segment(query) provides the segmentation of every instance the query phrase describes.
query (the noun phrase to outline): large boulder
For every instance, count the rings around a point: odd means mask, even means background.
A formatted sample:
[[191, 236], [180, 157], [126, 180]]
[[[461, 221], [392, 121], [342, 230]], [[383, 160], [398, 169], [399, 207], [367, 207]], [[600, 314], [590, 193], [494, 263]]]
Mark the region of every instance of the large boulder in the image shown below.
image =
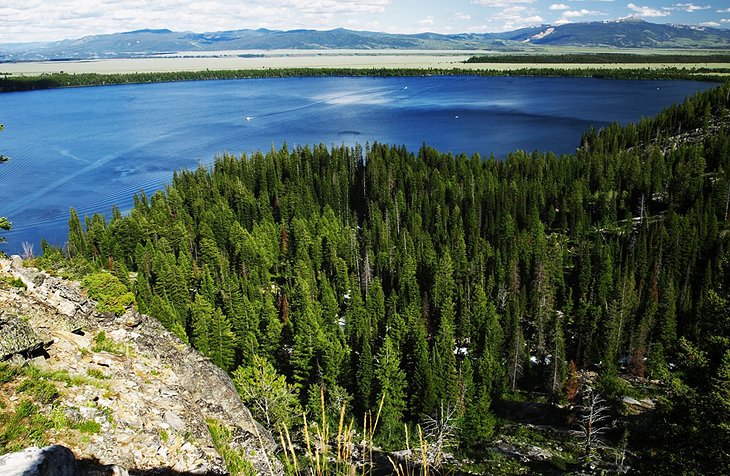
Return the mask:
[[16, 317], [10, 317], [4, 316], [0, 318], [0, 361], [6, 360], [16, 354], [22, 354], [29, 355], [43, 347], [43, 342], [28, 323]]
[[0, 473], [4, 476], [79, 476], [79, 470], [74, 454], [66, 447], [59, 445], [55, 445], [42, 448], [34, 447], [25, 448], [25, 450], [0, 456]]

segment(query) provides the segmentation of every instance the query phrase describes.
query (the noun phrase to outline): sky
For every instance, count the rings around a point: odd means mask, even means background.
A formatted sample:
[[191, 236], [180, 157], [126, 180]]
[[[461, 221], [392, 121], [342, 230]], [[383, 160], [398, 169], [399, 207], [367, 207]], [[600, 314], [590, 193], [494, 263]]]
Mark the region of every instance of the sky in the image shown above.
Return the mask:
[[675, 23], [730, 28], [730, 0], [710, 0], [686, 3], [686, 0], [488, 0], [156, 0], [24, 0], [0, 4], [0, 43], [48, 41], [148, 28], [203, 32], [252, 28], [286, 30], [303, 28], [323, 30], [340, 28], [398, 33], [434, 32], [441, 33], [477, 33], [506, 31], [533, 25], [610, 20], [636, 15], [653, 23]]

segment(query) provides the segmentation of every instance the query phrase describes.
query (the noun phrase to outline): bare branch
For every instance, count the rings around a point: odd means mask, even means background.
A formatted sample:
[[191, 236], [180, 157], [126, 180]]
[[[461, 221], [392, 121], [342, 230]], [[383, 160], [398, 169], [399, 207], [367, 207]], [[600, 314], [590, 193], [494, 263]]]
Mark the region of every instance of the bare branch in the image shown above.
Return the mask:
[[590, 454], [593, 449], [603, 445], [602, 436], [609, 428], [606, 423], [611, 417], [609, 412], [610, 408], [599, 392], [594, 392], [593, 388], [588, 388], [583, 397], [583, 404], [577, 406], [576, 409], [578, 413], [577, 423], [578, 429], [571, 430], [572, 434], [582, 439], [586, 454]]

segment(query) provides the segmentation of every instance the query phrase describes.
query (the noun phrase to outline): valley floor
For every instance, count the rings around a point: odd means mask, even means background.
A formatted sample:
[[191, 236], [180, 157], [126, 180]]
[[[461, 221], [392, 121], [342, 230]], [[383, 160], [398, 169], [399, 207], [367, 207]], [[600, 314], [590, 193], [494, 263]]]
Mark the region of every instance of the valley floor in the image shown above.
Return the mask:
[[[517, 63], [488, 63], [464, 64], [470, 57], [492, 52], [460, 50], [455, 51], [439, 50], [276, 50], [269, 51], [256, 50], [240, 51], [192, 52], [181, 52], [146, 58], [32, 62], [0, 64], [0, 74], [19, 75], [35, 75], [64, 72], [69, 73], [93, 73], [110, 74], [115, 73], [172, 72], [185, 71], [302, 68], [386, 68], [496, 70], [505, 71], [529, 68], [550, 68], [573, 69], [589, 68], [608, 69], [631, 69], [644, 68], [659, 69], [668, 67], [703, 68], [719, 69], [728, 67], [727, 63], [691, 63], [678, 65], [673, 63], [591, 64], [586, 63], [564, 64]], [[677, 51], [651, 50], [632, 50], [631, 53], [662, 54]], [[554, 52], [569, 53], [577, 51], [573, 49], [559, 49]], [[617, 49], [610, 52], [622, 52]], [[589, 50], [595, 52], [604, 50]]]

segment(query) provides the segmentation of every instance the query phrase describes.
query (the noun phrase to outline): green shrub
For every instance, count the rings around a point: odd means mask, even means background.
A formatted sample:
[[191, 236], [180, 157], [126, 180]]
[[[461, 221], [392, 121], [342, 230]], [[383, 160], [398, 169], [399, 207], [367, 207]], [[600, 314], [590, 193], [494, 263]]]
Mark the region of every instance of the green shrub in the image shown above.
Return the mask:
[[82, 433], [91, 434], [98, 434], [101, 429], [101, 424], [95, 421], [91, 420], [85, 420], [71, 426], [72, 428], [77, 430]]
[[6, 289], [11, 287], [25, 289], [26, 287], [25, 283], [19, 278], [14, 278], [11, 276], [2, 276], [0, 279], [0, 288]]
[[18, 374], [18, 370], [17, 368], [6, 363], [0, 362], [0, 383], [4, 384], [13, 381]]
[[91, 377], [101, 380], [108, 379], [111, 378], [100, 370], [95, 368], [91, 368], [87, 370], [87, 374]]
[[56, 273], [61, 268], [65, 266], [68, 262], [61, 247], [53, 246], [49, 244], [46, 240], [41, 240], [41, 244], [42, 254], [34, 259], [30, 260], [30, 265], [52, 273]]
[[62, 430], [67, 429], [76, 430], [84, 434], [98, 434], [101, 430], [101, 424], [93, 420], [84, 420], [78, 421], [73, 419], [69, 420], [67, 413], [69, 408], [60, 407], [51, 410], [50, 418], [51, 426], [57, 430]]
[[121, 345], [115, 342], [107, 337], [104, 331], [100, 331], [94, 339], [94, 342], [92, 346], [92, 351], [97, 352], [108, 352], [113, 354], [122, 355], [125, 353]]
[[100, 312], [110, 312], [116, 315], [121, 315], [125, 312], [126, 308], [134, 303], [134, 296], [122, 282], [115, 276], [109, 273], [99, 272], [85, 276], [82, 281], [82, 285], [87, 288], [89, 297], [97, 302], [97, 310]]
[[16, 409], [15, 416], [19, 419], [25, 418], [37, 413], [38, 407], [29, 400], [22, 400]]

